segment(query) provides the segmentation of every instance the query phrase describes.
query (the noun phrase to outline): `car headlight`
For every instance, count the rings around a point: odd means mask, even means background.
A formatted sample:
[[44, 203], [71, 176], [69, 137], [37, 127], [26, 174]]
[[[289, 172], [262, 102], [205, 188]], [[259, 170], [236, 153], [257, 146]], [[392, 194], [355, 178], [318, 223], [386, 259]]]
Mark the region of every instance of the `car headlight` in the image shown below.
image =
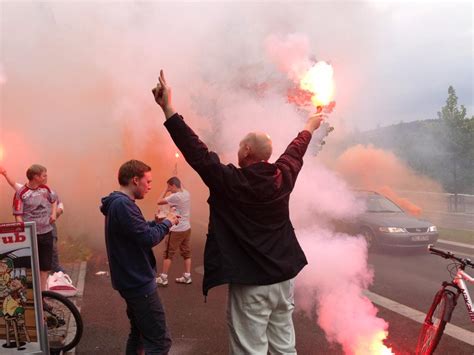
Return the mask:
[[379, 227], [379, 229], [381, 232], [388, 233], [403, 233], [407, 232], [405, 228], [395, 227]]
[[436, 232], [438, 231], [436, 226], [431, 226], [428, 228], [428, 232]]

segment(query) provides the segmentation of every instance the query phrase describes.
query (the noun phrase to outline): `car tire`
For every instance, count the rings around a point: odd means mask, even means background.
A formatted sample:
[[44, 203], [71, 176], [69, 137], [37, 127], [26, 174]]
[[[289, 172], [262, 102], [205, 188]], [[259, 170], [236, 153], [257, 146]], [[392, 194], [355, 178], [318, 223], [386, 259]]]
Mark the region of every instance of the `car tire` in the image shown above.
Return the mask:
[[368, 249], [370, 250], [374, 250], [376, 247], [375, 235], [374, 234], [371, 229], [367, 228], [362, 228], [360, 233], [363, 235], [366, 241]]

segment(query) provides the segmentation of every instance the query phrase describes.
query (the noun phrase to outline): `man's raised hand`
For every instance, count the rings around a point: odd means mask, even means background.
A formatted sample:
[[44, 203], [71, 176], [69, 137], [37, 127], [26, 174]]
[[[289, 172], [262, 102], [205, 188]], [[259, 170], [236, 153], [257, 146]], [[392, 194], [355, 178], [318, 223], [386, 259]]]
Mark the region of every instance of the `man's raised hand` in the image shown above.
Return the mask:
[[315, 113], [310, 115], [308, 119], [304, 128], [304, 130], [308, 131], [312, 134], [315, 130], [319, 128], [322, 122], [327, 116], [321, 113]]
[[164, 74], [163, 70], [160, 70], [159, 80], [156, 87], [151, 90], [153, 94], [156, 102], [162, 109], [165, 115], [166, 119], [172, 116], [175, 112], [171, 104], [171, 88], [167, 84]]

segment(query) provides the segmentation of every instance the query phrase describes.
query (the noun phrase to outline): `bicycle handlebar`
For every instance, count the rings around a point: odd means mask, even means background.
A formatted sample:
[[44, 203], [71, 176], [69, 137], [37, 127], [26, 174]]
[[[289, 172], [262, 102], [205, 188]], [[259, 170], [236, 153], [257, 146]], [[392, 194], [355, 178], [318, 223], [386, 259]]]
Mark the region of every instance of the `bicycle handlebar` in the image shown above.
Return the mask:
[[446, 259], [451, 259], [455, 260], [459, 262], [465, 266], [469, 266], [473, 268], [474, 268], [474, 264], [470, 259], [466, 258], [461, 258], [452, 253], [452, 252], [439, 249], [435, 248], [432, 244], [428, 244], [428, 251], [433, 254], [436, 255], [440, 256]]

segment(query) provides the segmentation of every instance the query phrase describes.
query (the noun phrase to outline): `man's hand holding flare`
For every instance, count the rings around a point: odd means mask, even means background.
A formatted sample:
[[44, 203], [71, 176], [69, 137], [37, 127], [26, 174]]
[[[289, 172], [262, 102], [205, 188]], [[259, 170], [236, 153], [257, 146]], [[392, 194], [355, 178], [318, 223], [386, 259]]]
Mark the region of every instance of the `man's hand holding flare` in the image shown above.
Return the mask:
[[159, 80], [156, 87], [151, 90], [153, 94], [156, 102], [162, 109], [167, 120], [169, 118], [176, 113], [171, 104], [171, 88], [167, 84], [165, 79], [163, 70], [160, 70]]
[[327, 116], [322, 113], [318, 112], [310, 115], [304, 127], [304, 130], [308, 130], [312, 135], [314, 131], [319, 128], [322, 122], [326, 117]]

